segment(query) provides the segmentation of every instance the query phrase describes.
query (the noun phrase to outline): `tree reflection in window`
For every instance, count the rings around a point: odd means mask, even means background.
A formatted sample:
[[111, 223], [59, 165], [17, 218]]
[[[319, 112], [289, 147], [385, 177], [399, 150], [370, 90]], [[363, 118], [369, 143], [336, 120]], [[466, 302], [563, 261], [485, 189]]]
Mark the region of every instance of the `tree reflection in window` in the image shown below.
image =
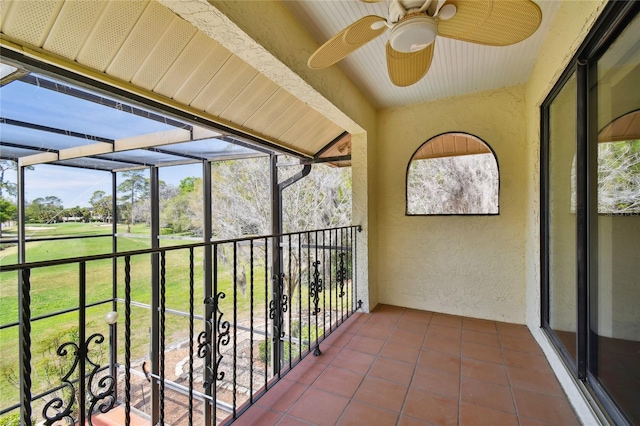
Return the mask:
[[[598, 201], [598, 213], [604, 215], [640, 215], [640, 111], [633, 111], [616, 119], [601, 130], [598, 135], [597, 155], [598, 181], [597, 197]], [[571, 167], [572, 178], [571, 185], [571, 212], [576, 213], [576, 159], [574, 154]]]
[[499, 213], [499, 174], [497, 161], [490, 147], [477, 137], [462, 133], [447, 133], [433, 138], [424, 143], [414, 154], [408, 166], [406, 195], [407, 199], [406, 215], [461, 215], [482, 214], [493, 215]]
[[598, 210], [599, 214], [627, 214], [636, 215], [640, 214], [640, 109], [626, 114], [614, 120], [600, 131], [598, 137]]

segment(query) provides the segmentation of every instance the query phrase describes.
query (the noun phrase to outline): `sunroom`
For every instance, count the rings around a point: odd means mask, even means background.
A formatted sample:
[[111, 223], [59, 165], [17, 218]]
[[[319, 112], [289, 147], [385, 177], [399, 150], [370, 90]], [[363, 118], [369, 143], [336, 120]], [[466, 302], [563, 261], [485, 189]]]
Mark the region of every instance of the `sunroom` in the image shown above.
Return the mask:
[[[20, 420], [97, 422], [112, 410], [121, 409], [123, 424], [242, 422], [272, 424], [362, 422], [364, 413], [381, 411], [378, 424], [480, 424], [468, 417], [529, 423], [640, 424], [640, 308], [639, 136], [640, 78], [638, 2], [537, 1], [543, 21], [530, 38], [508, 47], [479, 46], [439, 36], [427, 76], [404, 88], [389, 81], [384, 46], [390, 35], [382, 35], [335, 66], [313, 71], [306, 64], [315, 50], [341, 29], [366, 15], [388, 16], [386, 2], [226, 1], [3, 1], [0, 20], [3, 72], [2, 159], [17, 160], [17, 190], [24, 186], [26, 167], [51, 162], [120, 171], [149, 169], [151, 244], [136, 252], [114, 252], [80, 260], [56, 260], [76, 264], [80, 303], [72, 310], [81, 325], [94, 302], [82, 296], [94, 261], [117, 287], [103, 307], [109, 323], [100, 322], [105, 348], [120, 347], [100, 372], [105, 387], [114, 389], [114, 403], [103, 406], [99, 389], [91, 386], [93, 331], [80, 325], [76, 340], [58, 351], [76, 349], [74, 376], [58, 377], [74, 389], [49, 403], [52, 415], [44, 415], [32, 388], [31, 351], [31, 278], [41, 266], [22, 256], [15, 265], [2, 263], [2, 301], [15, 304], [16, 317], [0, 329], [15, 329], [19, 343], [18, 400], [1, 404], [4, 417], [19, 412]], [[157, 129], [165, 134], [104, 137], [88, 130], [82, 147], [25, 144], [8, 138], [10, 127], [28, 128], [29, 123], [4, 116], [4, 91], [16, 83], [49, 85], [54, 93], [88, 92], [93, 104], [119, 103], [178, 126]], [[224, 157], [221, 143], [239, 157], [262, 157], [271, 171], [268, 199], [272, 221], [270, 235], [254, 235], [250, 225], [241, 239], [214, 240], [207, 218], [211, 163]], [[481, 154], [493, 159], [496, 196], [477, 210], [419, 210], [420, 194], [410, 197], [413, 163], [444, 156], [466, 159]], [[351, 167], [352, 208], [349, 226], [281, 232], [281, 189], [304, 176], [315, 162]], [[162, 244], [157, 213], [162, 166], [202, 165], [204, 239], [180, 247]], [[172, 253], [183, 250], [187, 267], [181, 271], [187, 307], [180, 330], [188, 333], [182, 385], [166, 372], [165, 321], [173, 308], [163, 289], [171, 270]], [[457, 394], [443, 396], [446, 380], [426, 379], [443, 387], [412, 390], [422, 360], [441, 374], [441, 350], [419, 346], [403, 327], [413, 327], [427, 344], [431, 330], [438, 340], [456, 340]], [[374, 382], [391, 392], [395, 387], [374, 374], [376, 362], [393, 360], [397, 376], [405, 366], [401, 358], [415, 352], [414, 365], [398, 407], [379, 406], [356, 396]], [[250, 374], [247, 397], [237, 400], [237, 337], [246, 332], [263, 349], [263, 375]], [[372, 355], [351, 395], [334, 395], [321, 375], [334, 364]], [[135, 279], [135, 256], [146, 256], [142, 262], [152, 277], [148, 306], [133, 305], [126, 286]], [[550, 397], [517, 374], [549, 367], [559, 391]], [[247, 326], [236, 319], [238, 294], [252, 296], [259, 286], [261, 314], [250, 313]], [[131, 368], [128, 339], [151, 337], [147, 365]], [[485, 362], [504, 372], [505, 383], [472, 377], [473, 362]], [[150, 335], [131, 334], [131, 310], [145, 309], [152, 328]], [[511, 399], [506, 406], [481, 402], [470, 395], [496, 386]], [[224, 263], [232, 295], [217, 297], [218, 267]], [[297, 169], [287, 181], [277, 179], [278, 161], [284, 154]], [[561, 400], [570, 412], [537, 413], [536, 404]], [[334, 416], [318, 421], [301, 413], [304, 402]], [[24, 246], [24, 197], [18, 205], [18, 244]], [[495, 341], [499, 359], [473, 357], [471, 348], [486, 351]], [[182, 400], [183, 416], [169, 421], [173, 400]], [[73, 129], [52, 125], [34, 130], [54, 135]], [[435, 416], [435, 403], [455, 408]], [[221, 354], [234, 365], [218, 369]], [[297, 293], [290, 288], [296, 274], [300, 282]], [[194, 360], [205, 363], [195, 378]], [[114, 223], [108, 234], [115, 239], [119, 231]], [[446, 2], [464, 10], [463, 0]], [[131, 408], [132, 397], [146, 402]]]

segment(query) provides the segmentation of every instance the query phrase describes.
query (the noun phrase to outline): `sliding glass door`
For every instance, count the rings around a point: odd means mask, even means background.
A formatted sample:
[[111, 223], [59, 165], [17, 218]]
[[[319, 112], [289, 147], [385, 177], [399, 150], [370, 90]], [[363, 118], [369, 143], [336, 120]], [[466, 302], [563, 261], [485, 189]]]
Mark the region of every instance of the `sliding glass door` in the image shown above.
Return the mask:
[[615, 423], [640, 424], [640, 20], [638, 2], [612, 2], [606, 9], [582, 47], [542, 107], [543, 142], [541, 151], [543, 216], [542, 229], [543, 325], [578, 380], [582, 380], [598, 399]]
[[636, 16], [596, 63], [594, 74], [597, 78], [595, 89], [596, 109], [597, 135], [591, 139], [597, 167], [591, 177], [597, 181], [594, 190], [597, 194], [597, 211], [592, 215], [597, 234], [591, 244], [593, 248], [590, 294], [592, 301], [591, 319], [592, 355], [588, 370], [633, 424], [640, 424], [640, 16]]

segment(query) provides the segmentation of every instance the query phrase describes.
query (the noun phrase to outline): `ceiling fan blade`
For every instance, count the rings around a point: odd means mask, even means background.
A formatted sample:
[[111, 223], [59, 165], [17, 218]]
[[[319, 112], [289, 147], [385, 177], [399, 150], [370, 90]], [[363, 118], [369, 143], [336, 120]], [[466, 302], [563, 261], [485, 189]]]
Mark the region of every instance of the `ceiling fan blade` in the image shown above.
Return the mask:
[[390, 42], [387, 42], [386, 48], [386, 52], [388, 71], [391, 80], [394, 85], [402, 87], [410, 86], [420, 80], [426, 74], [430, 67], [433, 57], [435, 46], [435, 41], [425, 48], [417, 52], [409, 53], [398, 52], [392, 48]]
[[317, 50], [311, 56], [308, 61], [308, 66], [312, 69], [321, 69], [329, 67], [342, 59], [368, 42], [376, 38], [387, 30], [387, 26], [385, 25], [378, 29], [372, 29], [371, 25], [377, 22], [386, 21], [383, 17], [371, 15], [362, 18], [341, 31], [326, 42]]
[[541, 11], [537, 4], [530, 0], [448, 0], [444, 5], [451, 4], [455, 5], [457, 10], [453, 18], [438, 21], [438, 35], [458, 40], [474, 43], [493, 46], [504, 46], [517, 43], [531, 36], [540, 25], [542, 17]]

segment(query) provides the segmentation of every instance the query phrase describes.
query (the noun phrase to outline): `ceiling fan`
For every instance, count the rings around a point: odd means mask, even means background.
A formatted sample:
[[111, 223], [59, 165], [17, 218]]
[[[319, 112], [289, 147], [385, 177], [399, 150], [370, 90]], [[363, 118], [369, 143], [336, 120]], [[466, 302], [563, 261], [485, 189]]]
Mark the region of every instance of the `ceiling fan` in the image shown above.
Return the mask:
[[[436, 36], [490, 46], [504, 46], [517, 43], [531, 36], [540, 25], [542, 14], [537, 4], [530, 0], [387, 0], [389, 8], [388, 19], [373, 15], [365, 16], [341, 31], [326, 42], [308, 59], [308, 66], [312, 69], [324, 69], [336, 63], [367, 43], [390, 29], [390, 38], [386, 45], [386, 55], [388, 72], [393, 85], [404, 87], [409, 86], [422, 79], [430, 67], [434, 53]], [[365, 3], [374, 3], [382, 0], [359, 0]]]

